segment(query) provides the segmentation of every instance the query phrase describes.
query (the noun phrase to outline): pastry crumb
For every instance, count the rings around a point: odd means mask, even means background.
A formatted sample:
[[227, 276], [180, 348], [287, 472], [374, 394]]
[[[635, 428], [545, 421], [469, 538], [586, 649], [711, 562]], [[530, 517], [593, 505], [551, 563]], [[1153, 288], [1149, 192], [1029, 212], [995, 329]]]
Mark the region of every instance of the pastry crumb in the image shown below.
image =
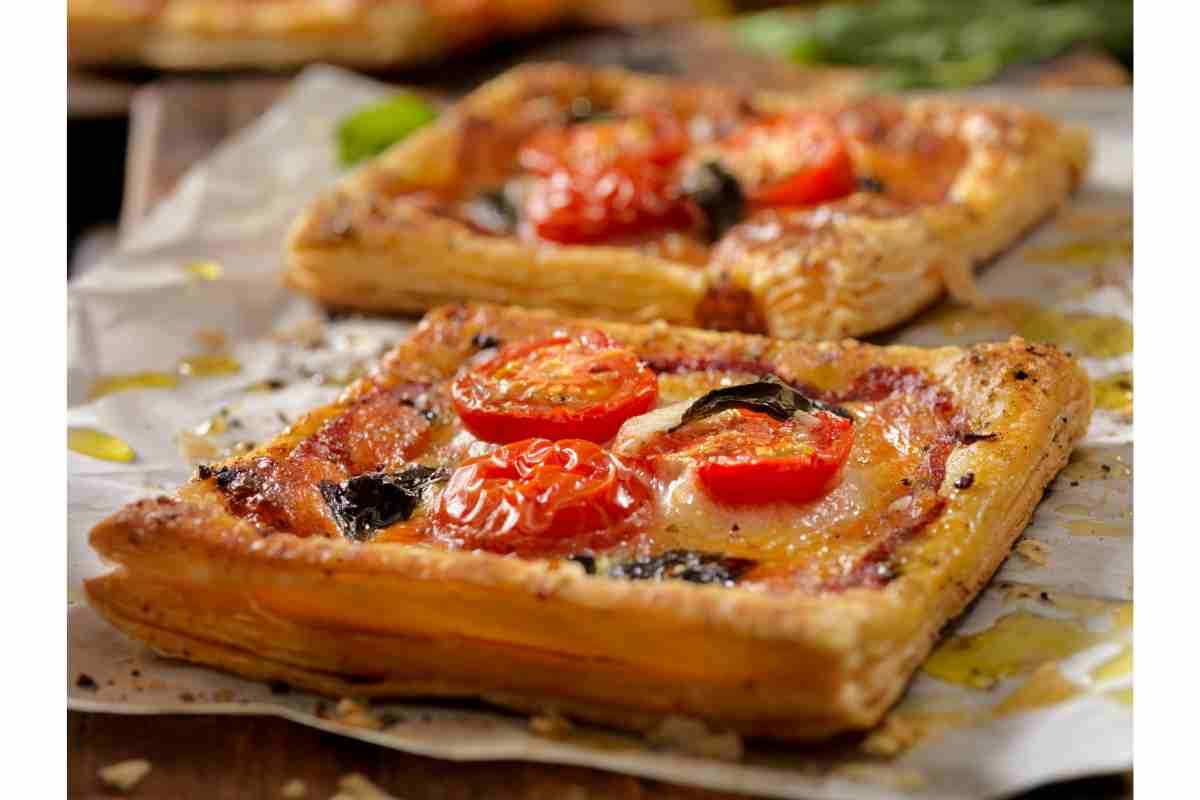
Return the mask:
[[313, 318], [300, 322], [286, 329], [280, 330], [273, 334], [273, 338], [279, 343], [295, 345], [307, 349], [314, 349], [324, 344], [326, 336], [326, 323], [322, 320]]
[[745, 750], [740, 736], [733, 731], [713, 732], [701, 721], [687, 717], [671, 716], [664, 719], [645, 736], [652, 745], [676, 749], [699, 756], [724, 760], [740, 760]]
[[190, 430], [184, 429], [177, 436], [177, 442], [180, 453], [187, 462], [191, 464], [203, 463], [217, 459], [220, 454], [219, 448], [210, 440]]
[[209, 351], [218, 353], [223, 352], [227, 349], [227, 338], [225, 333], [219, 329], [202, 329], [195, 332], [195, 340], [205, 349]]
[[300, 779], [292, 779], [283, 785], [280, 792], [280, 796], [289, 800], [300, 800], [306, 797], [308, 793], [307, 783]]
[[889, 714], [879, 726], [866, 735], [858, 747], [865, 753], [872, 755], [891, 757], [908, 750], [923, 737], [924, 732], [903, 716], [896, 714]]
[[1039, 566], [1045, 566], [1049, 562], [1050, 547], [1046, 543], [1035, 540], [1028, 539], [1024, 539], [1016, 545], [1016, 552], [1026, 560]]
[[339, 791], [333, 800], [398, 800], [398, 799], [384, 791], [360, 773], [349, 773], [339, 778], [338, 783]]
[[885, 757], [894, 757], [908, 751], [918, 744], [938, 735], [947, 728], [967, 722], [968, 715], [962, 712], [948, 711], [893, 711], [885, 717], [879, 725], [868, 733], [859, 744], [859, 750], [870, 755]]
[[571, 731], [574, 727], [570, 720], [555, 712], [551, 711], [530, 717], [529, 726], [533, 733], [543, 736], [556, 736], [563, 735]]
[[99, 770], [99, 777], [106, 786], [121, 792], [128, 792], [144, 779], [151, 770], [151, 763], [144, 759], [130, 759], [110, 765]]
[[372, 713], [366, 705], [350, 698], [342, 698], [335, 707], [332, 718], [339, 723], [350, 726], [373, 730], [380, 730], [383, 726], [382, 721]]

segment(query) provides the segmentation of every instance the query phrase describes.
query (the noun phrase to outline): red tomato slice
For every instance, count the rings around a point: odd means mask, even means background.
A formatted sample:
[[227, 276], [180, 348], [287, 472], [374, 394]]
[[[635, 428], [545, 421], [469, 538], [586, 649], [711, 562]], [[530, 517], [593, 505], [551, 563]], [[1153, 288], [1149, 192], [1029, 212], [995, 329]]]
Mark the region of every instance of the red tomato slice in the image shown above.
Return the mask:
[[648, 162], [621, 159], [596, 172], [578, 172], [563, 168], [536, 182], [528, 193], [523, 216], [530, 232], [540, 239], [566, 244], [593, 243], [660, 229], [677, 229], [690, 227], [696, 220], [695, 208], [682, 194], [669, 173]]
[[749, 203], [757, 208], [811, 205], [848, 195], [857, 189], [853, 162], [842, 136], [828, 120], [811, 115], [781, 116], [744, 127], [725, 140], [721, 146], [722, 160], [741, 181]]
[[457, 411], [464, 425], [478, 438], [494, 443], [507, 443], [532, 437], [583, 439], [602, 443], [612, 438], [625, 420], [652, 409], [657, 401], [658, 385], [656, 376], [631, 352], [600, 331], [587, 331], [581, 334], [506, 346], [490, 360], [458, 376], [450, 390]]
[[463, 463], [451, 476], [434, 509], [434, 531], [439, 537], [469, 548], [528, 556], [554, 555], [610, 547], [643, 525], [651, 512], [651, 490], [647, 480], [612, 453], [584, 440], [529, 439], [503, 446], [492, 453]]
[[853, 442], [853, 424], [848, 420], [825, 411], [808, 414], [800, 413], [783, 422], [764, 414], [740, 408], [687, 424], [674, 432], [661, 434], [642, 448], [637, 455], [652, 459], [656, 457], [682, 457], [694, 463], [699, 482], [709, 496], [718, 502], [733, 505], [762, 504], [776, 502], [804, 503], [818, 498], [829, 490], [847, 459]]
[[577, 124], [565, 127], [544, 129], [533, 135], [518, 151], [518, 160], [523, 169], [536, 174], [548, 176], [565, 167], [575, 173], [596, 173], [619, 159], [636, 161], [661, 167], [670, 165], [679, 159], [687, 149], [689, 140], [686, 130], [677, 116], [662, 113], [652, 113], [637, 116]]

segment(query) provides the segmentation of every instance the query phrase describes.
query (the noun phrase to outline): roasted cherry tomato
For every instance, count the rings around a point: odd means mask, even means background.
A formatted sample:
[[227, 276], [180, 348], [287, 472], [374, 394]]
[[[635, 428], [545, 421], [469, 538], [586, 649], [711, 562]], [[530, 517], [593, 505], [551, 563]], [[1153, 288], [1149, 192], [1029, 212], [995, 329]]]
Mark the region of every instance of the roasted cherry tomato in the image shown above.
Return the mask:
[[810, 115], [787, 115], [745, 126], [723, 141], [721, 147], [721, 160], [741, 181], [749, 203], [757, 208], [811, 205], [848, 195], [856, 189], [854, 165], [842, 136], [828, 120]]
[[563, 168], [536, 182], [528, 193], [523, 215], [528, 232], [540, 239], [566, 244], [593, 243], [654, 230], [688, 228], [696, 222], [698, 212], [682, 193], [669, 173], [651, 163], [620, 158], [597, 172], [581, 172]]
[[850, 421], [829, 412], [799, 413], [783, 421], [755, 411], [735, 409], [688, 424], [672, 432], [660, 434], [641, 448], [637, 455], [653, 461], [656, 457], [681, 458], [694, 464], [699, 482], [709, 496], [720, 503], [736, 505], [782, 502], [803, 503], [816, 499], [829, 490], [848, 457], [853, 441], [853, 427]]
[[666, 113], [651, 113], [637, 116], [586, 123], [542, 131], [532, 137], [519, 151], [518, 160], [525, 170], [541, 177], [528, 192], [523, 216], [527, 232], [545, 240], [568, 244], [591, 243], [640, 233], [650, 230], [688, 227], [697, 220], [697, 212], [680, 191], [671, 168], [687, 149], [689, 139], [680, 119]]
[[643, 526], [652, 510], [651, 490], [646, 479], [617, 456], [588, 441], [568, 439], [555, 442], [539, 438], [512, 443], [484, 456], [469, 460], [456, 469], [439, 498], [432, 517], [436, 536], [464, 547], [527, 556], [554, 555], [610, 547]]
[[506, 443], [537, 436], [552, 439], [576, 438], [602, 443], [612, 438], [625, 420], [655, 407], [658, 390], [657, 377], [631, 352], [600, 331], [587, 331], [580, 334], [506, 346], [490, 360], [461, 374], [454, 382], [450, 391], [457, 411], [465, 426], [476, 436], [488, 442]]
[[536, 174], [548, 176], [563, 168], [569, 169], [572, 173], [596, 173], [618, 160], [628, 160], [661, 167], [668, 166], [678, 160], [687, 149], [689, 140], [685, 129], [677, 117], [663, 113], [652, 113], [643, 115], [584, 123], [566, 127], [545, 129], [532, 136], [519, 150], [518, 159], [522, 168]]

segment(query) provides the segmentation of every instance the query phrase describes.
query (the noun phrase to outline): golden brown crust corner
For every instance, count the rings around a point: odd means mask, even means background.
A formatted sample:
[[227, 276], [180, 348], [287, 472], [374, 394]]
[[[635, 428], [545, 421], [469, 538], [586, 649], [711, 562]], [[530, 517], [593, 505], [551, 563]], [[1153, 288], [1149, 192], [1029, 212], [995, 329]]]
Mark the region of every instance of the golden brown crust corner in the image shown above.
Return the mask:
[[114, 65], [143, 65], [169, 69], [288, 68], [324, 61], [363, 67], [400, 66], [434, 58], [486, 40], [530, 32], [562, 20], [575, 10], [576, 0], [521, 0], [473, 7], [451, 0], [354, 0], [337, 4], [318, 0], [279, 0], [269, 3], [246, 3], [242, 0], [159, 0], [141, 3], [124, 0], [68, 0], [68, 54], [73, 66]]
[[[966, 349], [881, 348], [852, 342], [808, 344], [676, 328], [565, 320], [552, 315], [509, 308], [455, 306], [434, 311], [390, 358], [418, 358], [424, 341], [453, 341], [484, 330], [509, 338], [577, 327], [603, 327], [647, 358], [663, 355], [742, 357], [767, 361], [799, 379], [834, 385], [874, 365], [915, 366], [937, 376], [955, 391], [976, 428], [997, 438], [956, 449], [943, 488], [949, 504], [909, 554], [913, 568], [884, 587], [813, 595], [789, 595], [670, 582], [630, 582], [586, 575], [578, 565], [382, 544], [363, 546], [337, 540], [262, 533], [250, 523], [232, 517], [212, 495], [190, 484], [178, 499], [145, 500], [127, 507], [93, 529], [91, 544], [119, 570], [86, 583], [91, 602], [110, 622], [168, 655], [217, 666], [254, 678], [282, 680], [317, 692], [376, 696], [467, 695], [522, 709], [550, 709], [609, 724], [641, 729], [663, 714], [686, 714], [751, 735], [808, 740], [874, 724], [899, 694], [946, 622], [961, 611], [1004, 559], [1045, 488], [1087, 426], [1091, 403], [1086, 376], [1057, 349], [1018, 340]], [[976, 476], [969, 491], [946, 488], [967, 471]]]
[[[471, 119], [506, 119], [531, 96], [545, 94], [566, 105], [577, 94], [646, 96], [681, 111], [735, 105], [740, 97], [730, 89], [629, 73], [615, 69], [594, 70], [557, 63], [521, 66], [485, 84], [434, 125], [401, 142], [354, 174], [300, 215], [287, 241], [287, 282], [327, 303], [363, 308], [414, 311], [451, 301], [494, 302], [549, 308], [565, 313], [631, 321], [661, 318], [678, 324], [707, 324], [701, 307], [710, 291], [747, 295], [747, 315], [775, 338], [833, 339], [886, 329], [916, 314], [947, 291], [964, 300], [976, 299], [972, 269], [1000, 252], [1059, 207], [1081, 180], [1090, 157], [1087, 134], [1018, 108], [964, 104], [932, 99], [909, 101], [902, 112], [914, 123], [961, 138], [968, 154], [945, 202], [881, 214], [872, 198], [863, 194], [808, 212], [803, 230], [786, 230], [774, 246], [712, 258], [706, 269], [680, 264], [630, 248], [538, 245], [478, 233], [459, 222], [389, 200], [380, 188], [442, 171], [456, 163], [459, 143]], [[807, 108], [845, 109], [863, 101], [772, 93], [753, 94], [752, 103], [764, 110]]]

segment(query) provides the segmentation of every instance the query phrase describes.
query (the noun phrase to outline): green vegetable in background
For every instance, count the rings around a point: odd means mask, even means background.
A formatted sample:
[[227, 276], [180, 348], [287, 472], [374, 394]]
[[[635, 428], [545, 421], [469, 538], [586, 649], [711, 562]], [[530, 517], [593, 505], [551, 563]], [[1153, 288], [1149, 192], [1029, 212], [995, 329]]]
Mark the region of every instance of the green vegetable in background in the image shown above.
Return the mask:
[[378, 154], [436, 118], [437, 112], [429, 103], [413, 93], [401, 93], [382, 101], [362, 108], [342, 120], [337, 129], [338, 158], [343, 166], [350, 166]]
[[834, 3], [807, 13], [770, 12], [744, 17], [735, 23], [737, 34], [746, 45], [806, 64], [874, 65], [883, 68], [876, 89], [956, 88], [988, 80], [1010, 65], [1048, 59], [1079, 43], [1102, 45], [1127, 64], [1132, 60], [1132, 0], [882, 0], [872, 3]]

